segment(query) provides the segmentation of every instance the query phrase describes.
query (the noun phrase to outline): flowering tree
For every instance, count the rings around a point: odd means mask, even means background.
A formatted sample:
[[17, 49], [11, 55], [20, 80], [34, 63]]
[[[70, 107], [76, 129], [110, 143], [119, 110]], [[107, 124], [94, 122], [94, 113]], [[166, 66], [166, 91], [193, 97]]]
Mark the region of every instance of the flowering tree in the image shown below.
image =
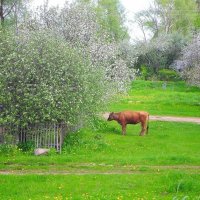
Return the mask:
[[31, 17], [20, 21], [17, 35], [3, 33], [0, 39], [0, 100], [4, 107], [3, 111], [1, 115], [4, 120], [21, 126], [34, 123], [50, 121], [59, 122], [64, 122], [75, 125], [78, 122], [87, 120], [104, 108], [106, 103], [116, 92], [125, 90], [130, 80], [129, 75], [130, 71], [120, 53], [119, 45], [115, 42], [110, 41], [110, 37], [100, 28], [92, 8], [85, 4], [67, 4], [60, 11], [56, 8], [41, 7], [37, 13], [31, 14]]
[[141, 11], [135, 15], [135, 21], [138, 25], [142, 32], [144, 37], [144, 40], [147, 40], [147, 33], [151, 32], [153, 37], [158, 37], [164, 33], [165, 34], [169, 34], [177, 31], [182, 34], [186, 35], [191, 32], [192, 29], [194, 29], [196, 21], [199, 15], [197, 10], [198, 10], [196, 2], [193, 0], [153, 0], [153, 2], [149, 9], [142, 11]]
[[196, 34], [191, 43], [183, 49], [182, 54], [182, 55], [179, 60], [176, 60], [173, 65], [174, 65], [177, 70], [180, 71], [182, 76], [190, 83], [194, 85], [200, 86], [200, 46], [200, 33]]
[[179, 57], [181, 50], [186, 44], [187, 39], [180, 34], [176, 33], [172, 33], [174, 34], [165, 34], [161, 35], [158, 37], [153, 39], [147, 43], [146, 42], [142, 43], [138, 43], [137, 47], [137, 51], [138, 57], [137, 64], [138, 68], [142, 66], [142, 65], [147, 67], [149, 72], [149, 75], [158, 75], [159, 71], [162, 69], [170, 69], [173, 62], [173, 61]]
[[[114, 37], [111, 41], [112, 35], [108, 32], [104, 31], [104, 30], [98, 22], [98, 17], [92, 4], [87, 4], [75, 3], [67, 4], [60, 10], [56, 8], [48, 8], [48, 6], [41, 7], [33, 20], [29, 24], [29, 28], [38, 29], [44, 29], [52, 31], [59, 35], [72, 47], [78, 47], [85, 55], [90, 57], [92, 64], [98, 68], [101, 68], [105, 73], [105, 79], [110, 81], [112, 78], [112, 83], [116, 83], [120, 89], [125, 89], [125, 83], [129, 83], [129, 79], [130, 73], [134, 76], [134, 72], [130, 71], [127, 65], [125, 60], [121, 56], [121, 43], [114, 40]], [[119, 90], [115, 85], [109, 93], [112, 93], [113, 89]], [[135, 57], [132, 57], [132, 62], [135, 62]], [[123, 70], [123, 76], [121, 75]], [[115, 73], [115, 76], [112, 75]]]
[[23, 13], [26, 11], [26, 4], [30, 1], [28, 0], [0, 0], [0, 28], [5, 27], [6, 24], [15, 24], [15, 26], [17, 26], [18, 20], [22, 14]]
[[84, 119], [88, 114], [95, 113], [98, 109], [102, 102], [103, 86], [99, 84], [102, 80], [101, 76], [102, 72], [96, 70], [89, 60], [83, 59], [82, 55], [74, 49], [71, 48], [59, 38], [45, 31], [29, 34], [29, 37], [21, 36], [13, 39], [9, 37], [5, 40], [1, 42], [1, 59], [0, 72], [1, 87], [0, 87], [2, 103], [4, 106], [5, 113], [5, 118], [8, 122], [12, 122], [21, 125], [25, 125], [31, 123], [43, 122], [48, 121], [75, 123], [80, 117]]

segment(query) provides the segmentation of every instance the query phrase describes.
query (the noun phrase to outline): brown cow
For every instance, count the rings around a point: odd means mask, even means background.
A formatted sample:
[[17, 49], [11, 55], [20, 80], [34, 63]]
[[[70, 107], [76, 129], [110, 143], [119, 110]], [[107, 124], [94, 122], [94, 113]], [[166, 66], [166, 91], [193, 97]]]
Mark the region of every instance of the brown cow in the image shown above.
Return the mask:
[[146, 134], [148, 134], [148, 128], [149, 114], [148, 112], [140, 111], [124, 111], [117, 113], [113, 113], [113, 112], [109, 114], [108, 121], [110, 121], [114, 120], [118, 122], [122, 127], [122, 134], [125, 135], [126, 133], [126, 125], [129, 124], [134, 124], [141, 123], [141, 127], [142, 127], [140, 134], [140, 136], [144, 136], [146, 131]]

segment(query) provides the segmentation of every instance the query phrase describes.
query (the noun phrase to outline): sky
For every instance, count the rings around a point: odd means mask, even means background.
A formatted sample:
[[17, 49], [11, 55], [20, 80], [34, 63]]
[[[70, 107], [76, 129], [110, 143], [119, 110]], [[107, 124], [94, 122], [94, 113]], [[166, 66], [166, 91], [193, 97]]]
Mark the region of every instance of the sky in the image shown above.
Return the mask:
[[[148, 8], [152, 2], [154, 0], [120, 0], [125, 9], [125, 12], [127, 17], [127, 21], [126, 26], [128, 27], [129, 33], [132, 39], [132, 40], [139, 39], [143, 39], [142, 33], [138, 27], [132, 22], [134, 17], [134, 14], [142, 10], [144, 10]], [[58, 6], [56, 5], [62, 6], [66, 0], [49, 0], [49, 5]], [[42, 4], [43, 2], [43, 0], [33, 0], [32, 6], [36, 7]]]
[[[127, 18], [127, 22], [126, 24], [128, 28], [129, 32], [130, 35], [132, 40], [139, 39], [141, 40], [144, 39], [141, 31], [137, 25], [133, 23], [134, 15], [138, 12], [149, 8], [153, 1], [154, 0], [120, 0], [125, 9], [126, 14]], [[148, 35], [147, 36], [148, 38]]]

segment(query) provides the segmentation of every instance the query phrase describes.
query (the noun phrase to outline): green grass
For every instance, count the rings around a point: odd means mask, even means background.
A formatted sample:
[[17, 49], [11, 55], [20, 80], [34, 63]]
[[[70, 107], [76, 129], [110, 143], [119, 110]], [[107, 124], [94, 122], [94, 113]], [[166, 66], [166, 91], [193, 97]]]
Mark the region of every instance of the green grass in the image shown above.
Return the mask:
[[119, 96], [115, 98], [119, 100], [112, 104], [109, 109], [112, 111], [131, 110], [144, 110], [148, 111], [153, 115], [161, 115], [182, 116], [187, 116], [200, 117], [200, 89], [196, 87], [187, 86], [184, 82], [169, 82], [166, 84], [166, 88], [163, 88], [163, 82], [157, 81], [141, 81], [137, 80], [132, 83], [131, 89], [127, 95]]
[[150, 174], [133, 174], [125, 175], [121, 174], [109, 175], [101, 175], [97, 174], [93, 175], [30, 175], [18, 176], [14, 175], [0, 176], [0, 196], [1, 200], [6, 200], [10, 199], [23, 200], [31, 199], [36, 200], [41, 199], [53, 199], [58, 200], [71, 199], [82, 200], [80, 199], [111, 200], [119, 200], [124, 199], [129, 200], [131, 199], [136, 200], [143, 199], [147, 200], [152, 199], [184, 199], [184, 197], [191, 200], [198, 199], [200, 194], [199, 190], [200, 186], [200, 175], [182, 173], [180, 172], [164, 172], [166, 173]]
[[140, 125], [128, 125], [127, 130], [127, 134], [125, 137], [121, 135], [121, 127], [115, 122], [106, 122], [104, 129], [99, 131], [87, 130], [83, 130], [73, 136], [73, 141], [74, 145], [67, 146], [66, 151], [61, 155], [55, 155], [36, 157], [33, 155], [19, 154], [15, 154], [11, 156], [6, 156], [4, 155], [0, 156], [0, 169], [9, 170], [13, 170], [42, 169], [46, 170], [51, 169], [61, 169], [81, 168], [78, 163], [94, 163], [98, 164], [97, 166], [81, 166], [84, 168], [94, 169], [99, 167], [99, 164], [105, 164], [104, 166], [99, 169], [107, 168], [107, 165], [112, 165], [113, 167], [127, 165], [200, 165], [200, 150], [199, 146], [200, 136], [199, 131], [200, 125], [189, 123], [161, 122], [156, 122], [154, 121], [150, 123], [149, 135], [145, 137], [139, 137], [138, 134], [140, 129]]
[[[199, 146], [200, 136], [200, 124], [168, 122], [150, 121], [149, 135], [144, 137], [139, 137], [140, 125], [128, 125], [126, 137], [121, 135], [121, 127], [115, 122], [97, 121], [98, 129], [84, 129], [75, 134], [69, 135], [65, 143], [65, 147], [61, 155], [53, 153], [49, 155], [36, 157], [31, 153], [26, 154], [18, 151], [0, 148], [0, 171], [10, 175], [0, 175], [0, 200], [17, 199], [21, 200], [32, 199], [53, 199], [57, 200], [70, 199], [89, 199], [124, 200], [173, 199], [177, 200], [190, 199], [200, 199], [200, 150]], [[125, 96], [116, 103], [111, 106], [114, 111], [125, 109], [142, 110], [148, 110], [152, 114], [164, 115], [199, 116], [199, 99], [200, 93], [198, 88], [186, 86], [184, 83], [168, 83], [167, 88], [163, 91], [161, 82], [153, 82], [135, 81], [129, 93], [129, 96]]]

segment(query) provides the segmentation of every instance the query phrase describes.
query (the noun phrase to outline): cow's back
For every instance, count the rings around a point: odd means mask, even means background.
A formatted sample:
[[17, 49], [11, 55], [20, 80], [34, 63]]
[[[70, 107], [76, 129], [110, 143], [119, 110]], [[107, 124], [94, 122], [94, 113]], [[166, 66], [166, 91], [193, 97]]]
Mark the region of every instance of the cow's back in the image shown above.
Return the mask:
[[123, 121], [127, 124], [135, 124], [140, 123], [140, 122], [145, 120], [147, 118], [148, 114], [147, 112], [143, 111], [124, 111], [120, 113], [120, 117], [122, 121]]

